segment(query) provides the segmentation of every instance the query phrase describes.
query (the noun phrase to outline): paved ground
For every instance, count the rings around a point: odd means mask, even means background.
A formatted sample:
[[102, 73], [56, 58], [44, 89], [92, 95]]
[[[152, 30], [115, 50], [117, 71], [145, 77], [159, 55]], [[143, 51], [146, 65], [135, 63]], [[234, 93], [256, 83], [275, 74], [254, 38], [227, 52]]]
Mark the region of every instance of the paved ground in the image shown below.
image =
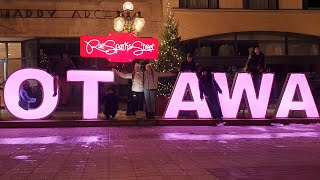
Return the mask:
[[214, 127], [119, 127], [93, 128], [73, 128], [21, 129], [0, 129], [0, 180], [11, 179], [148, 179], [152, 180], [163, 179], [196, 179], [200, 180], [215, 179], [320, 179], [320, 125], [276, 125], [267, 127], [226, 127], [222, 126]]

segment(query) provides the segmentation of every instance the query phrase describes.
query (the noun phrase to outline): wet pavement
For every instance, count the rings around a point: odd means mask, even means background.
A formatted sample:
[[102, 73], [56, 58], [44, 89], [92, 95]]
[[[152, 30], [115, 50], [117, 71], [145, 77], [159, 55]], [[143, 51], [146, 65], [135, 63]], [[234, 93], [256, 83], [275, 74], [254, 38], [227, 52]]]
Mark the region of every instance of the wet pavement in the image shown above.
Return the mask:
[[320, 125], [315, 125], [295, 125], [253, 126], [231, 127], [226, 126], [208, 127], [195, 127], [189, 126], [179, 127], [175, 126], [157, 127], [114, 127], [92, 128], [56, 128], [12, 129], [0, 129], [0, 179], [121, 179], [148, 179], [152, 180], [163, 179], [195, 179], [199, 180], [216, 179], [320, 179]]

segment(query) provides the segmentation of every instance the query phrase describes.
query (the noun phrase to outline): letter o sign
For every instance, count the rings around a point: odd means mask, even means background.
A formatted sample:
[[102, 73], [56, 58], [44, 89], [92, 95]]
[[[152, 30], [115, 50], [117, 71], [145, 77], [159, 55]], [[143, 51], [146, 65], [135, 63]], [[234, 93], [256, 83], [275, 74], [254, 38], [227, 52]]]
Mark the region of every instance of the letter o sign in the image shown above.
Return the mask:
[[[10, 76], [7, 80], [4, 89], [4, 100], [6, 107], [10, 113], [12, 113], [15, 117], [23, 119], [39, 119], [44, 118], [48, 116], [56, 109], [58, 102], [58, 95], [53, 98], [54, 86], [54, 79], [51, 75], [44, 71], [39, 69], [23, 69], [17, 71]], [[34, 109], [25, 110], [19, 106], [18, 101], [19, 103], [19, 93], [21, 85], [25, 80], [37, 80], [42, 86], [42, 103], [38, 108]]]

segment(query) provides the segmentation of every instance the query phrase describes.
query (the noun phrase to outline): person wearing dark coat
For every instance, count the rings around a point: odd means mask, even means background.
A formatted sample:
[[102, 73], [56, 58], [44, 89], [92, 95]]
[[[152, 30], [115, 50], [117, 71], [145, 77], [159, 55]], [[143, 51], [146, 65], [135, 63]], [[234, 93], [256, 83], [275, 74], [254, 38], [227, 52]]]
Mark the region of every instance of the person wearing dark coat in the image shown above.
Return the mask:
[[196, 72], [196, 66], [194, 62], [191, 54], [189, 52], [187, 55], [187, 59], [181, 63], [181, 66], [180, 71], [183, 72]]
[[104, 114], [106, 117], [106, 119], [110, 119], [110, 115], [111, 116], [114, 118], [117, 113], [118, 107], [119, 98], [117, 96], [112, 88], [108, 88], [107, 93], [104, 97]]
[[263, 72], [265, 72], [266, 69], [265, 56], [261, 51], [259, 47], [255, 47], [254, 49], [249, 56], [245, 68], [246, 72], [251, 73], [252, 76], [255, 89], [256, 92], [259, 92], [259, 86], [261, 77]]
[[202, 74], [202, 72], [204, 67], [202, 65], [198, 65], [197, 67], [196, 65], [197, 71], [196, 73], [198, 78], [200, 78]]
[[208, 71], [204, 70], [203, 69], [202, 74], [199, 79], [200, 97], [202, 101], [205, 98], [209, 108], [212, 118], [217, 119], [222, 119], [223, 117], [221, 109], [220, 102], [218, 96], [218, 91], [221, 95], [222, 94], [222, 90], [221, 89], [213, 77], [211, 73], [212, 72], [206, 72]]

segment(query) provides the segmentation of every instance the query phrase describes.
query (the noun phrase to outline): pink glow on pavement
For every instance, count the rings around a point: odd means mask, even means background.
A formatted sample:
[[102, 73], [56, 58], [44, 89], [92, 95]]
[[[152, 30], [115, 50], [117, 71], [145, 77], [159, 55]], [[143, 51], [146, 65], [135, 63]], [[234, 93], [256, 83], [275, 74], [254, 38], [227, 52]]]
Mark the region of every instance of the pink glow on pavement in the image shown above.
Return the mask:
[[[205, 100], [201, 100], [200, 98], [199, 85], [198, 79], [195, 73], [180, 73], [169, 102], [165, 113], [164, 118], [177, 118], [179, 113], [179, 111], [197, 111], [199, 118], [211, 118], [211, 115], [207, 104]], [[193, 101], [183, 101], [183, 99], [188, 83], [190, 88], [190, 89], [193, 99]]]
[[162, 134], [164, 140], [182, 140], [201, 141], [205, 140], [207, 141], [211, 140], [216, 141], [226, 141], [230, 140], [247, 139], [276, 139], [287, 138], [308, 137], [312, 137], [316, 138], [319, 137], [319, 133], [315, 132], [290, 132], [286, 133], [269, 133], [249, 134], [232, 134], [212, 135], [197, 134], [179, 133], [163, 133], [163, 136]]
[[[58, 102], [58, 96], [54, 97], [52, 96], [54, 91], [54, 79], [51, 75], [44, 71], [39, 69], [23, 69], [15, 72], [10, 76], [6, 82], [4, 90], [4, 99], [6, 107], [10, 113], [12, 113], [15, 117], [23, 119], [39, 119], [44, 118], [48, 116], [56, 109]], [[19, 92], [21, 84], [26, 80], [30, 80], [31, 79], [36, 80], [41, 83], [43, 92], [42, 104], [38, 108], [34, 109], [25, 110], [21, 108], [18, 104], [19, 100]]]
[[113, 82], [114, 80], [114, 73], [111, 71], [99, 71], [77, 70], [69, 70], [67, 73], [67, 81], [79, 82], [83, 82], [83, 118], [86, 119], [97, 119], [98, 113], [98, 103], [99, 105], [98, 98], [98, 86], [99, 82]]
[[[298, 74], [288, 74], [287, 78], [287, 82], [284, 86], [283, 88], [285, 88], [282, 95], [279, 99], [281, 99], [276, 116], [276, 118], [284, 118], [288, 117], [289, 111], [292, 110], [305, 110], [306, 114], [308, 118], [318, 118], [319, 116], [316, 105], [313, 98], [308, 82], [305, 76], [305, 74], [300, 74], [296, 73]], [[300, 91], [299, 99], [302, 101], [293, 101], [294, 96], [297, 89], [298, 87]]]
[[71, 137], [66, 139], [65, 137], [61, 136], [47, 136], [43, 137], [24, 137], [4, 138], [0, 138], [0, 144], [3, 145], [18, 145], [18, 144], [22, 145], [41, 144], [62, 144], [77, 143], [81, 143], [90, 144], [100, 142], [105, 142], [109, 139], [108, 138], [107, 136], [79, 136]]
[[248, 73], [238, 73], [234, 82], [231, 93], [230, 93], [227, 80], [225, 73], [214, 73], [214, 77], [221, 89], [223, 93], [219, 94], [219, 98], [222, 111], [224, 118], [236, 118], [244, 92], [245, 92], [246, 96], [245, 95], [247, 106], [253, 118], [265, 118], [266, 114], [273, 82], [274, 74], [268, 73], [263, 75], [260, 87], [260, 90], [257, 98], [253, 83], [252, 76]]

